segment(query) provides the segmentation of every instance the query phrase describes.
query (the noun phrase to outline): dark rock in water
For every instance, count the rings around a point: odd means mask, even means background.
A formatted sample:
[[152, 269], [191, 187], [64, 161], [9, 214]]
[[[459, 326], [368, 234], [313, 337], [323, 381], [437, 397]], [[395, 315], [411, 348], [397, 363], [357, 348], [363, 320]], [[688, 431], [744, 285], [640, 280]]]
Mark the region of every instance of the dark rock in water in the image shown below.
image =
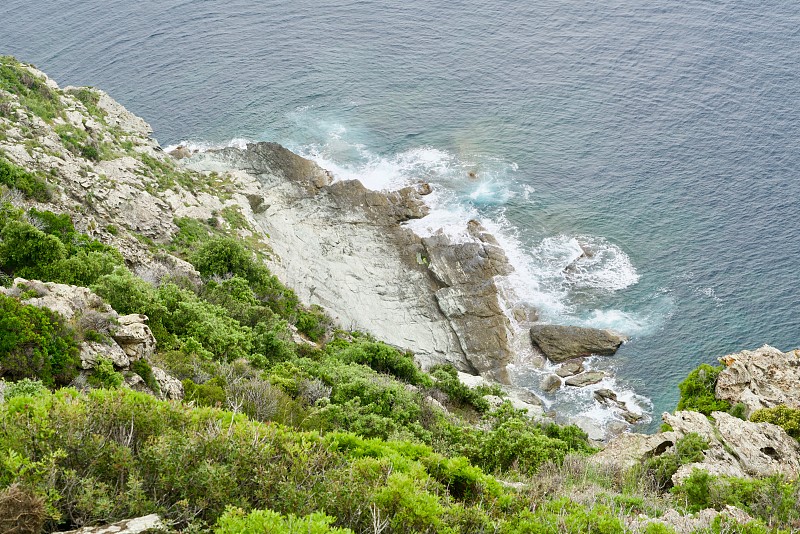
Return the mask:
[[605, 377], [605, 373], [598, 371], [591, 371], [570, 377], [565, 382], [567, 385], [577, 387], [582, 387], [594, 384], [600, 382]]
[[540, 384], [541, 389], [546, 392], [551, 392], [561, 388], [562, 382], [560, 378], [554, 374], [550, 374], [543, 378]]
[[608, 389], [603, 388], [596, 390], [593, 394], [595, 398], [602, 403], [607, 403], [607, 401], [617, 401], [617, 397], [616, 393]]
[[187, 158], [191, 156], [193, 152], [186, 147], [181, 145], [169, 152], [169, 155], [178, 160]]
[[556, 370], [555, 374], [563, 378], [574, 375], [578, 374], [584, 371], [583, 363], [582, 358], [574, 361], [570, 361], [563, 364]]
[[613, 331], [573, 326], [551, 325], [534, 325], [530, 330], [531, 339], [534, 345], [538, 346], [550, 360], [557, 363], [576, 358], [592, 355], [613, 355], [623, 342], [627, 341], [626, 337]]

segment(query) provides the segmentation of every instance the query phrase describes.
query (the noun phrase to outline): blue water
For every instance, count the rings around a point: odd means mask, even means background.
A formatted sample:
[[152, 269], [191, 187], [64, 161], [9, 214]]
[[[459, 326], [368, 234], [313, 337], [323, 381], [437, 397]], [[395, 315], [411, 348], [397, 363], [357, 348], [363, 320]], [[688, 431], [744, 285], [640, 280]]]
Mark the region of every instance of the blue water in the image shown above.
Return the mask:
[[[515, 243], [515, 261], [528, 278], [522, 293], [540, 306], [546, 319], [616, 327], [634, 335], [613, 360], [618, 375], [653, 401], [655, 413], [675, 408], [678, 381], [694, 366], [730, 352], [768, 343], [785, 350], [800, 345], [800, 149], [800, 5], [794, 2], [678, 1], [531, 2], [523, 3], [468, 0], [444, 2], [308, 1], [184, 0], [45, 2], [4, 0], [0, 22], [0, 51], [37, 64], [62, 84], [97, 85], [150, 122], [163, 145], [189, 140], [219, 143], [235, 138], [276, 140], [330, 165], [338, 173], [377, 181], [425, 178], [437, 185], [450, 216], [481, 216]], [[574, 238], [598, 251], [595, 261], [572, 278], [562, 272], [576, 251]]]

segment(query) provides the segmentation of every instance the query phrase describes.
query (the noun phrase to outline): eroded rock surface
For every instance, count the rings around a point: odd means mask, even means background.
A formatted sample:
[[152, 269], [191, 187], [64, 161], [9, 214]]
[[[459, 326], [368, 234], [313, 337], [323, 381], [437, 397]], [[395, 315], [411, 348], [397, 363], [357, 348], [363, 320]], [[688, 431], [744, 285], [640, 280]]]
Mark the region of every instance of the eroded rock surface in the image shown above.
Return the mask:
[[796, 409], [800, 408], [800, 349], [784, 353], [772, 347], [766, 345], [754, 351], [744, 351], [726, 356], [719, 360], [727, 366], [718, 376], [715, 394], [717, 398], [727, 400], [733, 404], [744, 403], [748, 409], [748, 414], [758, 409], [784, 405]]
[[605, 356], [615, 354], [620, 345], [628, 339], [624, 336], [614, 331], [572, 326], [536, 324], [531, 327], [530, 334], [532, 342], [552, 361], [558, 363], [577, 358], [593, 355], [601, 355]]
[[507, 317], [497, 280], [512, 270], [498, 243], [476, 222], [470, 223], [459, 241], [440, 233], [423, 240], [401, 224], [405, 221], [425, 216], [429, 210], [420, 197], [429, 191], [420, 185], [391, 192], [371, 191], [357, 181], [335, 181], [327, 171], [274, 143], [249, 144], [245, 150], [228, 149], [191, 158], [194, 169], [240, 169], [260, 182], [265, 209], [253, 217], [260, 229], [271, 236], [270, 243], [275, 253], [273, 272], [297, 291], [301, 300], [325, 307], [343, 327], [364, 330], [393, 345], [413, 351], [423, 368], [447, 361], [463, 371], [507, 382], [505, 367], [514, 358], [512, 321]]
[[145, 516], [121, 521], [115, 523], [102, 526], [87, 527], [55, 534], [143, 534], [147, 532], [154, 532], [162, 530], [166, 531], [166, 525], [164, 525], [158, 515], [153, 514]]

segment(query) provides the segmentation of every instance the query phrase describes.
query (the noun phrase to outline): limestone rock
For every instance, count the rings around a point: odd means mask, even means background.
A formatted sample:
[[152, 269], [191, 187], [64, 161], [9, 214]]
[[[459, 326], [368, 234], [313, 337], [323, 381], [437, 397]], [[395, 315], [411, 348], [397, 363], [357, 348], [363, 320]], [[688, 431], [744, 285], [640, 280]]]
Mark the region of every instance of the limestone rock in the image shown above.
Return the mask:
[[622, 469], [630, 468], [641, 463], [643, 459], [660, 455], [672, 449], [680, 435], [674, 432], [663, 432], [652, 435], [633, 433], [624, 433], [617, 436], [607, 444], [603, 450], [590, 457], [590, 462], [599, 465], [612, 465]]
[[77, 315], [82, 315], [89, 311], [93, 311], [104, 315], [110, 320], [117, 317], [116, 312], [97, 295], [87, 288], [49, 282], [45, 283], [37, 280], [28, 280], [21, 278], [15, 278], [11, 288], [0, 287], [0, 293], [19, 298], [30, 292], [34, 295], [22, 300], [26, 304], [44, 308], [48, 308], [62, 315], [65, 319], [70, 320]]
[[100, 358], [110, 359], [116, 368], [127, 368], [130, 363], [130, 359], [120, 346], [115, 343], [107, 344], [95, 342], [83, 342], [80, 347], [80, 353], [81, 367], [86, 370], [94, 368]]
[[163, 529], [166, 531], [166, 525], [164, 525], [158, 515], [152, 514], [150, 515], [126, 520], [103, 526], [91, 527], [86, 527], [79, 529], [55, 534], [143, 534], [149, 531], [155, 531]]
[[694, 468], [700, 468], [712, 474], [742, 477], [763, 477], [775, 474], [782, 474], [793, 480], [800, 474], [800, 444], [786, 434], [782, 428], [768, 423], [755, 423], [741, 420], [723, 412], [713, 412], [714, 423], [700, 413], [688, 411], [680, 411], [672, 415], [666, 413], [661, 417], [681, 437], [690, 432], [698, 433], [709, 442], [709, 450], [704, 452], [705, 459], [701, 462], [682, 466], [672, 478], [676, 484], [686, 479]]
[[143, 358], [148, 359], [154, 354], [156, 346], [156, 341], [150, 329], [145, 323], [147, 320], [147, 316], [136, 314], [122, 316], [118, 318], [119, 328], [113, 332], [112, 336], [132, 362]]
[[605, 377], [605, 373], [601, 371], [590, 371], [569, 377], [565, 381], [566, 385], [577, 387], [583, 387], [598, 383]]
[[781, 404], [800, 410], [800, 351], [796, 350], [785, 353], [766, 345], [754, 351], [744, 351], [726, 356], [720, 359], [727, 367], [718, 375], [715, 396], [719, 399], [727, 400], [733, 404], [741, 402], [747, 406], [749, 414], [758, 409], [773, 407]]
[[564, 378], [574, 375], [578, 374], [584, 371], [583, 360], [579, 358], [578, 360], [572, 361], [567, 362], [559, 366], [555, 373], [557, 376]]
[[538, 324], [531, 327], [530, 332], [532, 342], [541, 349], [551, 361], [558, 363], [572, 359], [592, 355], [613, 355], [622, 343], [626, 341], [626, 337], [614, 331], [572, 326]]
[[562, 380], [557, 375], [553, 374], [549, 374], [542, 379], [540, 385], [541, 390], [545, 392], [552, 392], [558, 390], [562, 385]]
[[631, 528], [632, 531], [639, 532], [643, 532], [650, 523], [658, 523], [669, 526], [679, 534], [688, 534], [696, 532], [705, 532], [710, 530], [715, 520], [720, 516], [739, 524], [743, 525], [753, 520], [751, 516], [742, 510], [727, 504], [720, 512], [711, 508], [702, 510], [694, 514], [686, 515], [682, 515], [674, 509], [667, 510], [664, 515], [656, 519], [650, 519], [643, 521], [634, 521], [638, 528]]
[[163, 370], [157, 367], [152, 367], [152, 371], [156, 381], [159, 385], [161, 398], [175, 400], [180, 400], [184, 398], [184, 391], [182, 383], [180, 381], [168, 374]]

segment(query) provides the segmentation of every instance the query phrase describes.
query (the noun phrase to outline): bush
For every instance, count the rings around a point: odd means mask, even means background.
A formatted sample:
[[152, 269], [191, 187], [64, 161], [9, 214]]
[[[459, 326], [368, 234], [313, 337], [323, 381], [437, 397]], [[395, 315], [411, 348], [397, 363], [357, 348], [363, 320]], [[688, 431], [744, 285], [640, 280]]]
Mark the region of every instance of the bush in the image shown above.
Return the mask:
[[703, 364], [694, 370], [679, 384], [680, 395], [677, 410], [690, 410], [699, 412], [708, 416], [714, 411], [727, 411], [732, 407], [728, 401], [715, 399], [715, 390], [717, 378], [724, 366], [714, 367]]
[[708, 442], [697, 433], [691, 432], [676, 442], [674, 452], [665, 453], [648, 459], [645, 464], [645, 468], [655, 480], [658, 486], [662, 491], [673, 486], [672, 477], [681, 466], [691, 463], [703, 461], [704, 457], [703, 451], [709, 448]]
[[796, 439], [800, 440], [800, 409], [794, 409], [783, 405], [770, 408], [761, 409], [754, 412], [751, 416], [750, 420], [754, 422], [766, 422], [774, 424], [783, 428], [787, 434]]
[[37, 273], [40, 266], [54, 263], [66, 257], [66, 249], [57, 237], [46, 233], [25, 222], [13, 220], [8, 222], [0, 233], [1, 240], [0, 245], [0, 264], [6, 269], [24, 276], [25, 268], [30, 273]]
[[338, 359], [346, 363], [353, 363], [366, 365], [378, 372], [392, 375], [401, 380], [418, 385], [431, 385], [430, 379], [418, 369], [413, 359], [413, 355], [409, 353], [402, 353], [396, 349], [380, 342], [364, 341], [359, 341], [349, 344], [341, 340], [328, 345], [328, 351]]
[[140, 359], [131, 363], [130, 370], [132, 371], [142, 378], [148, 388], [156, 394], [160, 394], [161, 390], [150, 365], [145, 359]]
[[118, 388], [124, 381], [124, 376], [120, 373], [115, 371], [113, 363], [108, 359], [104, 358], [100, 358], [95, 364], [93, 371], [88, 380], [89, 384], [94, 387], [112, 389]]
[[25, 378], [16, 382], [5, 384], [5, 388], [2, 393], [4, 399], [8, 400], [13, 398], [25, 396], [28, 397], [34, 397], [46, 393], [47, 389], [40, 380], [33, 380]]
[[77, 374], [80, 361], [77, 341], [73, 332], [67, 328], [60, 317], [50, 310], [22, 304], [13, 298], [0, 294], [0, 372], [4, 377], [16, 380], [27, 378], [38, 379], [48, 387], [67, 385]]
[[43, 202], [50, 200], [51, 196], [51, 192], [50, 188], [44, 180], [39, 175], [30, 172], [0, 157], [0, 183], [20, 191], [27, 197]]
[[223, 385], [225, 384], [219, 379], [213, 379], [201, 384], [196, 384], [192, 379], [184, 379], [182, 383], [184, 390], [184, 397], [186, 401], [195, 402], [198, 406], [221, 407], [226, 407], [227, 396]]
[[224, 515], [220, 517], [214, 530], [215, 534], [261, 533], [266, 534], [353, 534], [352, 530], [330, 527], [336, 519], [319, 512], [298, 518], [292, 514], [285, 516], [270, 510], [255, 510], [247, 514], [239, 508], [228, 508]]
[[435, 366], [431, 369], [430, 374], [436, 381], [436, 387], [445, 393], [452, 404], [462, 407], [467, 406], [471, 407], [481, 413], [486, 413], [489, 409], [489, 404], [483, 397], [484, 393], [479, 390], [471, 388], [461, 382], [458, 378], [458, 372], [455, 367], [449, 364]]
[[680, 485], [673, 488], [672, 492], [685, 500], [691, 512], [709, 508], [722, 509], [726, 506], [735, 506], [764, 521], [772, 528], [794, 528], [800, 520], [800, 510], [796, 507], [800, 496], [800, 481], [789, 482], [782, 475], [775, 475], [761, 479], [743, 479], [732, 477], [714, 476], [696, 468], [689, 477]]

